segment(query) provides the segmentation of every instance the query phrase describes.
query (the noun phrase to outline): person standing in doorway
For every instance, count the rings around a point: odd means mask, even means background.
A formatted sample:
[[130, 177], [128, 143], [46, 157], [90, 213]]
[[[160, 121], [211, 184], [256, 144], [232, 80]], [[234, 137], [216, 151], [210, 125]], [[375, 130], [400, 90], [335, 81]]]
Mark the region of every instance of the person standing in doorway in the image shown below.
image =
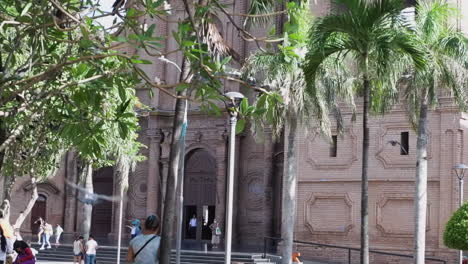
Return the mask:
[[159, 232], [160, 222], [159, 218], [155, 215], [151, 215], [146, 219], [144, 227], [143, 234], [136, 237], [130, 241], [127, 258], [128, 263], [141, 264], [159, 264], [159, 257], [160, 239]]
[[194, 216], [190, 219], [189, 224], [189, 230], [190, 238], [196, 239], [197, 220], [196, 215], [192, 215]]
[[220, 243], [221, 230], [219, 226], [219, 224], [215, 218], [214, 221], [210, 226], [210, 227], [212, 234], [212, 241], [211, 239], [212, 246], [214, 249], [217, 248]]
[[40, 250], [44, 250], [47, 243], [47, 249], [51, 249], [50, 238], [53, 234], [53, 229], [52, 225], [46, 222], [44, 222], [43, 240], [42, 243]]
[[56, 240], [56, 244], [60, 244], [60, 239], [61, 235], [63, 232], [64, 231], [62, 227], [58, 224], [56, 226], [55, 236]]
[[86, 259], [85, 264], [95, 264], [96, 262], [96, 255], [98, 247], [98, 243], [97, 243], [92, 235], [89, 235], [89, 238], [87, 242], [86, 243], [85, 249], [86, 251]]

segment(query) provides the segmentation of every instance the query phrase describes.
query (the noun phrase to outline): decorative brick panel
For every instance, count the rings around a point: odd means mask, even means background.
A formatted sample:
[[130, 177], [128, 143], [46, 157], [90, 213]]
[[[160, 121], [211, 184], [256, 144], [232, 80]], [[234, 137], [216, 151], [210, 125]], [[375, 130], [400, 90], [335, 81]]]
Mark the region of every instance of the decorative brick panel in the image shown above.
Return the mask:
[[312, 234], [321, 233], [326, 233], [347, 234], [354, 226], [353, 203], [348, 194], [326, 193], [314, 193], [305, 204], [305, 220], [304, 222]]

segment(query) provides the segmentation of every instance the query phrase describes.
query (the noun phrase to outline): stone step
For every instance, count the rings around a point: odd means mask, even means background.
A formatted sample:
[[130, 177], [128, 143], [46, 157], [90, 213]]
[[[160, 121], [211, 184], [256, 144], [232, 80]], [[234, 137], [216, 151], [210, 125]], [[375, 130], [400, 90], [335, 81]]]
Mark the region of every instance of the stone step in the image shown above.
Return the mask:
[[[181, 264], [224, 264], [224, 252], [210, 252], [188, 251], [182, 251], [181, 260]], [[39, 252], [36, 259], [46, 261], [71, 261], [73, 258], [73, 251], [71, 245], [65, 245], [54, 248], [39, 251], [39, 245], [33, 245], [33, 247]], [[232, 258], [232, 263], [249, 263], [270, 264], [274, 264], [268, 259], [262, 259], [259, 254], [233, 253]], [[114, 247], [102, 247], [98, 249], [97, 260], [98, 264], [115, 264], [116, 262], [117, 249]], [[127, 255], [127, 249], [121, 249], [121, 259], [124, 263]], [[172, 251], [171, 263], [175, 263], [175, 251]]]

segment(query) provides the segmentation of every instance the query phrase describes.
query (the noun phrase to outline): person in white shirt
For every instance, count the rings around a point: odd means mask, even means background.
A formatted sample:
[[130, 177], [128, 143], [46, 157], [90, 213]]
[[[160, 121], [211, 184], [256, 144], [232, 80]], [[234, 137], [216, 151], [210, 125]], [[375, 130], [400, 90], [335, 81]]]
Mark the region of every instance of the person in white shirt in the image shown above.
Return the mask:
[[46, 243], [47, 245], [47, 249], [51, 249], [50, 238], [53, 234], [53, 228], [50, 224], [45, 222], [44, 225], [44, 238], [42, 242], [41, 248], [38, 250], [44, 250], [45, 248]]
[[98, 244], [97, 243], [92, 235], [89, 235], [89, 238], [87, 242], [86, 243], [86, 259], [85, 263], [88, 264], [95, 264], [96, 262], [96, 252], [98, 248]]
[[189, 232], [190, 238], [191, 238], [195, 239], [196, 237], [197, 221], [196, 215], [192, 215], [194, 216], [190, 219], [189, 224]]
[[56, 237], [56, 244], [60, 244], [60, 239], [61, 235], [63, 232], [64, 231], [62, 227], [58, 224], [56, 226], [55, 239]]
[[74, 262], [74, 264], [81, 264], [81, 263], [84, 258], [84, 249], [83, 240], [84, 240], [83, 236], [78, 236], [73, 243]]

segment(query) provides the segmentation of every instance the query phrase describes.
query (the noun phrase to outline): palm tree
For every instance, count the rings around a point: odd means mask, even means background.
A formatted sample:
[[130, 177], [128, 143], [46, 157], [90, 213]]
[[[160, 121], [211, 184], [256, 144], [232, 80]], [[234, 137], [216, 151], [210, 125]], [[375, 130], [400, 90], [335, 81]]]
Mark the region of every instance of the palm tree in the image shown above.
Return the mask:
[[[257, 110], [265, 109], [264, 115], [254, 116], [252, 124], [253, 131], [257, 133], [263, 131], [264, 127], [272, 127], [274, 137], [281, 136], [284, 129], [285, 142], [286, 164], [282, 182], [282, 208], [289, 208], [281, 213], [281, 238], [283, 239], [281, 252], [283, 264], [291, 264], [296, 214], [297, 161], [296, 156], [296, 139], [298, 126], [308, 126], [307, 118], [311, 115], [314, 108], [305, 92], [305, 82], [303, 73], [299, 67], [304, 60], [305, 48], [307, 41], [307, 32], [310, 27], [311, 19], [308, 0], [289, 7], [287, 21], [280, 31], [284, 31], [284, 40], [277, 46], [269, 50], [259, 50], [247, 59], [243, 71], [250, 77], [255, 77], [262, 82], [262, 86], [266, 86], [272, 94], [261, 94], [256, 103]], [[275, 92], [281, 99], [282, 104], [275, 104], [274, 97]], [[325, 132], [327, 127], [323, 126]]]
[[[323, 99], [336, 92], [344, 89], [363, 97], [362, 113], [362, 167], [361, 200], [361, 246], [360, 263], [369, 264], [368, 211], [368, 166], [369, 144], [369, 130], [368, 126], [369, 110], [384, 111], [397, 99], [397, 82], [403, 74], [408, 62], [414, 63], [415, 67], [419, 69], [425, 67], [424, 55], [417, 47], [407, 30], [407, 24], [401, 14], [403, 6], [402, 0], [378, 0], [374, 1], [360, 0], [334, 0], [335, 4], [342, 7], [343, 11], [337, 15], [333, 13], [317, 19], [310, 32], [309, 39], [308, 51], [303, 69], [307, 85], [306, 91], [317, 104], [322, 104]], [[330, 75], [336, 77], [334, 82], [325, 82], [321, 80], [321, 75]], [[318, 118], [326, 118], [325, 115]]]
[[413, 72], [407, 80], [406, 98], [410, 120], [417, 129], [417, 152], [415, 198], [415, 236], [414, 263], [421, 264], [425, 263], [425, 245], [427, 198], [427, 169], [428, 121], [427, 117], [429, 107], [436, 105], [439, 93], [437, 89], [445, 88], [450, 90], [456, 102], [463, 111], [467, 109], [467, 92], [464, 88], [468, 83], [468, 40], [462, 34], [448, 24], [449, 19], [457, 16], [445, 1], [436, 0], [431, 2], [422, 1], [418, 3], [416, 11], [417, 15], [414, 26], [414, 32], [416, 37], [426, 54], [428, 66], [426, 70]]

